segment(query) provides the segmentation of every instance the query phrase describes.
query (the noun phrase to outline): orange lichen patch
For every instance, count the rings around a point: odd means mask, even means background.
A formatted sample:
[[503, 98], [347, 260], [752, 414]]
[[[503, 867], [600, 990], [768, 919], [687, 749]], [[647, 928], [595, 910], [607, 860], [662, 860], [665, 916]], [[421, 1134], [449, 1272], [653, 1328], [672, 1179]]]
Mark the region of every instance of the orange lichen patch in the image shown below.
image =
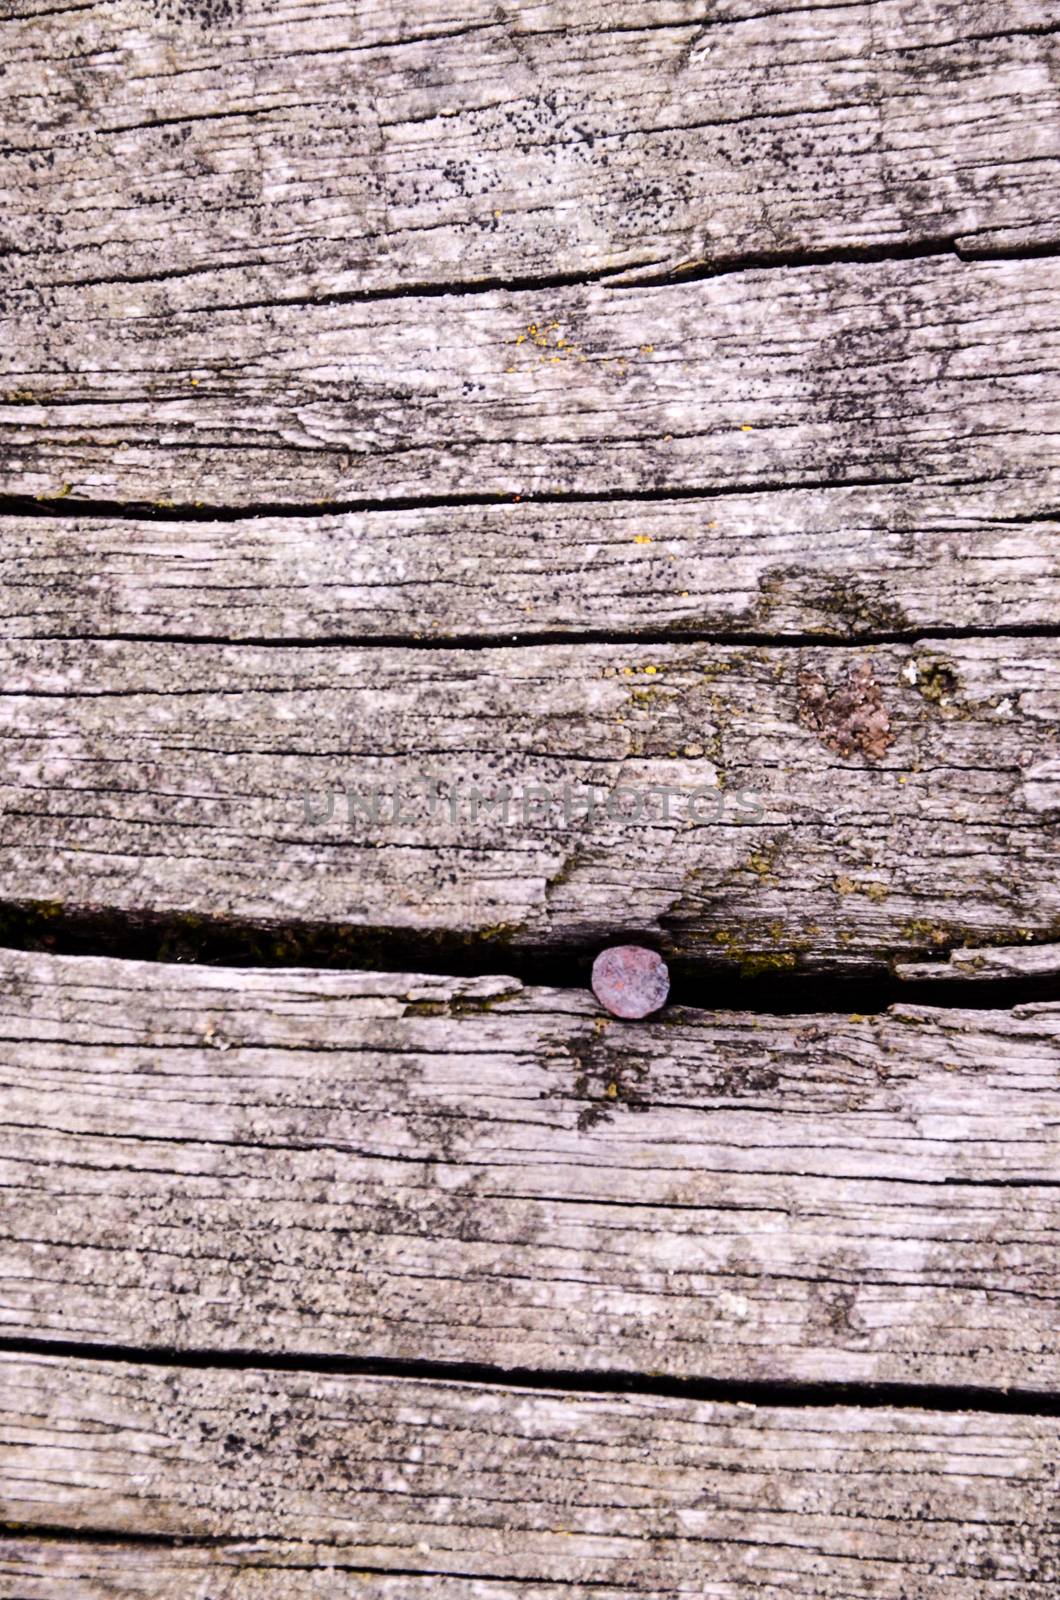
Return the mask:
[[518, 334], [512, 342], [516, 347], [529, 344], [542, 353], [540, 359], [554, 364], [574, 358], [584, 361], [585, 357], [575, 343], [561, 334], [561, 323], [554, 321], [548, 324], [535, 322], [528, 323], [523, 331]]

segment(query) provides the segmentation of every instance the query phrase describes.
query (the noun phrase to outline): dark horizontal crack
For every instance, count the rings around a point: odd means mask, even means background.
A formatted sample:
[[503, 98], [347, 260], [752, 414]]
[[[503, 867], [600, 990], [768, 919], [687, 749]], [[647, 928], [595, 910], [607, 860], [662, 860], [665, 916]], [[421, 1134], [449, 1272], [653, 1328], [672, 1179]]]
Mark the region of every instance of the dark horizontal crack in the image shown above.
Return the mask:
[[397, 648], [421, 651], [474, 650], [561, 645], [665, 646], [698, 644], [755, 648], [803, 648], [856, 649], [860, 647], [991, 638], [1060, 638], [1060, 623], [948, 627], [908, 627], [904, 629], [772, 633], [744, 630], [736, 623], [730, 628], [713, 630], [675, 625], [666, 629], [548, 629], [518, 632], [434, 634], [428, 638], [409, 634], [289, 635], [272, 636], [163, 632], [114, 632], [74, 634], [65, 631], [59, 618], [53, 631], [35, 630], [32, 638], [57, 644], [110, 642], [212, 646], [242, 646], [266, 649]]
[[[485, 1568], [468, 1571], [435, 1563], [416, 1567], [367, 1563], [355, 1551], [345, 1562], [337, 1558], [335, 1542], [259, 1532], [209, 1536], [192, 1533], [147, 1533], [103, 1526], [88, 1529], [53, 1523], [6, 1522], [0, 1519], [0, 1539], [10, 1543], [65, 1544], [100, 1547], [198, 1551], [215, 1550], [233, 1552], [241, 1573], [352, 1573], [360, 1580], [371, 1577], [425, 1579], [438, 1578], [449, 1582], [504, 1583], [511, 1594], [512, 1572], [495, 1572]], [[558, 1588], [605, 1589], [614, 1594], [612, 1580], [550, 1576], [542, 1579], [522, 1578], [518, 1583], [520, 1594], [529, 1595], [537, 1586], [550, 1593]], [[283, 1546], [275, 1560], [259, 1559], [258, 1547]], [[327, 1547], [318, 1562], [311, 1559], [316, 1544]], [[248, 1552], [253, 1548], [256, 1553], [251, 1561]]]
[[854, 265], [870, 265], [951, 256], [962, 262], [975, 262], [1047, 258], [1060, 254], [1060, 242], [1051, 241], [1010, 247], [987, 245], [977, 248], [967, 234], [920, 241], [898, 242], [891, 244], [839, 246], [821, 249], [748, 251], [689, 266], [686, 270], [671, 267], [656, 274], [639, 276], [614, 286], [625, 288], [661, 287], [689, 283], [713, 277], [749, 271]]
[[[1060, 243], [1052, 241], [1008, 246], [985, 244], [977, 249], [973, 237], [963, 233], [927, 239], [863, 245], [792, 248], [724, 253], [685, 266], [656, 259], [613, 267], [535, 274], [485, 275], [474, 279], [426, 281], [377, 288], [324, 291], [224, 302], [192, 308], [206, 315], [257, 309], [371, 303], [413, 298], [463, 297], [491, 293], [541, 292], [598, 285], [623, 291], [683, 285], [704, 279], [754, 271], [853, 265], [869, 265], [944, 257], [965, 261], [1037, 259], [1060, 254]], [[55, 287], [85, 288], [113, 284], [135, 284], [167, 281], [175, 276], [191, 277], [229, 270], [225, 261], [201, 266], [134, 275], [118, 275], [65, 281]]]
[[646, 1396], [784, 1408], [872, 1407], [947, 1412], [971, 1411], [1050, 1417], [1060, 1416], [1060, 1394], [1026, 1389], [906, 1383], [859, 1383], [729, 1379], [674, 1376], [621, 1369], [598, 1370], [507, 1367], [496, 1364], [374, 1357], [343, 1357], [315, 1353], [258, 1351], [253, 1349], [145, 1348], [117, 1344], [0, 1336], [0, 1353], [196, 1370], [307, 1372], [344, 1376], [500, 1387], [571, 1394]]
[[[165, 911], [62, 907], [46, 902], [0, 902], [0, 947], [53, 954], [237, 967], [383, 971], [456, 977], [511, 977], [530, 987], [589, 991], [592, 962], [608, 939], [529, 946], [451, 930], [428, 932], [303, 922], [268, 922]], [[1060, 1000], [1060, 976], [901, 979], [891, 971], [890, 960], [937, 959], [943, 972], [947, 949], [886, 951], [857, 971], [807, 968], [742, 975], [739, 963], [715, 950], [698, 959], [672, 953], [659, 939], [657, 930], [622, 928], [621, 939], [661, 949], [671, 973], [670, 1005], [707, 1011], [740, 1010], [779, 1015], [839, 1013], [879, 1014], [895, 1003], [919, 1003], [939, 1008], [1003, 1009], [1020, 1004]]]
[[[569, 505], [709, 502], [725, 498], [864, 489], [885, 490], [929, 483], [925, 479], [910, 479], [897, 473], [890, 476], [796, 477], [721, 484], [667, 485], [638, 488], [530, 492], [519, 487], [489, 492], [303, 501], [256, 501], [233, 506], [190, 502], [161, 505], [148, 501], [0, 494], [0, 517], [79, 518], [176, 523], [234, 523], [273, 517], [307, 520], [343, 515], [389, 514], [408, 511], [465, 510], [482, 507], [524, 508], [530, 505], [565, 506]], [[931, 486], [948, 491], [980, 487], [997, 481], [989, 476], [930, 479]], [[1051, 507], [1007, 516], [1004, 522], [1018, 525], [1048, 522], [1060, 517], [1060, 508]]]
[[154, 1549], [214, 1549], [262, 1542], [262, 1536], [207, 1535], [150, 1533], [114, 1528], [87, 1529], [51, 1523], [8, 1522], [0, 1519], [0, 1538], [96, 1545], [118, 1545]]
[[[215, 305], [193, 308], [205, 314], [293, 306], [369, 303], [411, 298], [434, 298], [483, 294], [493, 292], [535, 292], [605, 283], [660, 264], [653, 260], [617, 267], [534, 275], [490, 276], [458, 282], [430, 281], [370, 289], [337, 290], [234, 302], [219, 302]], [[137, 284], [167, 281], [174, 277], [191, 277], [230, 270], [223, 261], [213, 265], [153, 273], [72, 280], [58, 283], [53, 287], [82, 288], [120, 284]]]
[[[885, 480], [877, 477], [779, 480], [723, 485], [671, 486], [618, 490], [525, 491], [515, 486], [510, 490], [471, 493], [373, 497], [337, 500], [249, 502], [234, 506], [205, 505], [198, 502], [158, 504], [149, 501], [85, 499], [69, 496], [0, 495], [0, 516], [131, 518], [148, 521], [226, 523], [276, 516], [309, 519], [335, 515], [517, 506], [713, 500], [722, 497], [835, 489], [887, 489], [909, 481], [896, 476]], [[971, 487], [990, 480], [976, 478], [944, 481], [939, 487], [952, 488]]]

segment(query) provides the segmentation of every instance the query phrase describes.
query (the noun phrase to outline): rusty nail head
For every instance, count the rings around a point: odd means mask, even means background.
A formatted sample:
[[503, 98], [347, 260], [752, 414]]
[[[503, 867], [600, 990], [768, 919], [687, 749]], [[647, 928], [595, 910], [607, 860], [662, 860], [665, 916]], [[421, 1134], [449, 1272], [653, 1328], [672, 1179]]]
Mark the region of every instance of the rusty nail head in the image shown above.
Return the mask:
[[633, 1020], [644, 1018], [657, 1011], [665, 1004], [669, 993], [670, 980], [667, 965], [657, 953], [647, 948], [634, 945], [621, 945], [605, 949], [594, 961], [591, 981], [594, 994], [604, 1008], [619, 1018]]

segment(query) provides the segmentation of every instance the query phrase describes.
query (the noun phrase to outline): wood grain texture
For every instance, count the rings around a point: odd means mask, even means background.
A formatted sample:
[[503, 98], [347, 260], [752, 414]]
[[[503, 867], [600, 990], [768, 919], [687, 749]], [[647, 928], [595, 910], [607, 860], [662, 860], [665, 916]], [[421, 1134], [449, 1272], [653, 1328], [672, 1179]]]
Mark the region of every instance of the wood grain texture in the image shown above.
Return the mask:
[[960, 1575], [931, 1574], [893, 1555], [858, 1559], [821, 1555], [812, 1571], [808, 1553], [792, 1557], [785, 1570], [782, 1556], [768, 1556], [768, 1569], [746, 1573], [751, 1554], [736, 1548], [727, 1563], [710, 1556], [701, 1563], [709, 1579], [675, 1577], [643, 1584], [635, 1571], [608, 1581], [498, 1579], [414, 1572], [391, 1577], [329, 1554], [326, 1565], [315, 1565], [316, 1552], [297, 1546], [239, 1544], [169, 1549], [117, 1543], [80, 1543], [62, 1538], [5, 1540], [0, 1536], [0, 1593], [4, 1600], [687, 1600], [791, 1600], [793, 1580], [806, 1600], [908, 1600], [910, 1574], [916, 1571], [918, 1600], [1051, 1600], [1048, 1583], [1029, 1577], [1012, 1582], [979, 1584]]
[[1057, 1244], [1060, 1231], [1060, 1004], [996, 1012], [899, 1007], [878, 1016], [769, 1016], [673, 1009], [654, 1022], [629, 1026], [603, 1017], [588, 992], [524, 989], [516, 980], [195, 968], [4, 953], [0, 982], [0, 1156], [5, 1239], [0, 1249], [0, 1330], [7, 1335], [182, 1350], [202, 1348], [476, 1363], [516, 1369], [657, 1373], [740, 1381], [887, 1382], [1049, 1390], [1059, 1379]]
[[931, 640], [874, 649], [567, 645], [471, 650], [8, 641], [0, 652], [0, 720], [7, 758], [0, 791], [0, 887], [6, 902], [45, 902], [52, 911], [100, 910], [229, 920], [282, 930], [283, 959], [299, 960], [298, 931], [322, 930], [361, 965], [374, 965], [373, 940], [411, 934], [535, 951], [651, 933], [668, 951], [743, 974], [874, 968], [963, 945], [1055, 941], [1060, 930], [1057, 830], [1060, 718], [1060, 647], [1054, 640]]
[[146, 291], [107, 284], [84, 290], [11, 291], [0, 314], [0, 491], [19, 495], [225, 506], [300, 505], [495, 494], [702, 491], [940, 480], [954, 484], [1032, 485], [1032, 513], [1055, 509], [1060, 405], [1060, 261], [1053, 259], [969, 263], [945, 258], [739, 273], [673, 287], [615, 289], [603, 286], [310, 305], [249, 305], [240, 310], [158, 312]]
[[925, 484], [769, 492], [685, 500], [505, 505], [246, 518], [214, 522], [64, 515], [7, 517], [0, 557], [0, 632], [9, 637], [150, 635], [245, 640], [453, 638], [662, 631], [742, 635], [847, 637], [935, 629], [1048, 627], [1060, 614], [1060, 520], [1032, 520], [1038, 497], [1033, 484], [956, 488]]
[[[627, 1579], [611, 1583], [547, 1582], [446, 1575], [427, 1571], [388, 1576], [329, 1554], [326, 1564], [316, 1564], [316, 1551], [275, 1542], [262, 1546], [241, 1543], [178, 1546], [82, 1541], [57, 1536], [5, 1538], [0, 1533], [0, 1597], [4, 1600], [633, 1600], [669, 1600], [686, 1595], [701, 1599], [701, 1587], [630, 1587]], [[789, 1591], [763, 1580], [754, 1590], [755, 1600], [790, 1600]], [[726, 1595], [726, 1589], [713, 1586], [711, 1596]], [[817, 1587], [806, 1594], [829, 1594], [828, 1588]], [[1023, 1587], [1019, 1600], [1034, 1592]], [[816, 1575], [813, 1581], [819, 1585], [828, 1581]]]
[[457, 1384], [256, 1371], [186, 1371], [45, 1358], [0, 1357], [0, 1502], [8, 1519], [78, 1529], [236, 1539], [265, 1546], [302, 1545], [302, 1565], [328, 1564], [541, 1581], [613, 1584], [624, 1594], [652, 1588], [728, 1596], [791, 1593], [826, 1596], [915, 1594], [925, 1600], [1045, 1600], [1059, 1569], [1057, 1419], [884, 1410], [754, 1408], [639, 1396], [579, 1395]]
[[907, 0], [829, 7], [737, 1], [704, 10], [692, 0], [618, 6], [607, 0], [500, 8], [484, 0], [458, 8], [432, 0], [379, 9], [365, 4], [129, 0], [118, 7], [18, 5], [0, 35], [7, 70], [5, 174], [1, 186], [9, 281], [34, 287], [114, 281], [131, 297], [172, 310], [352, 291], [728, 262], [752, 255], [959, 240], [963, 249], [1025, 248], [1057, 241], [1058, 113], [1054, 19], [1045, 3], [960, 4]]

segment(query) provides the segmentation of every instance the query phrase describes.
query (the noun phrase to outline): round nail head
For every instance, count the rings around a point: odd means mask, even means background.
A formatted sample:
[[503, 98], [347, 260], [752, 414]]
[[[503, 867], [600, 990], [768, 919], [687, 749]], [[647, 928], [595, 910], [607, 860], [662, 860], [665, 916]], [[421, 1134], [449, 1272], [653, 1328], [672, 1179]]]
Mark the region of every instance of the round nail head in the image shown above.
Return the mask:
[[642, 1019], [659, 1010], [667, 1000], [670, 984], [668, 968], [660, 956], [651, 949], [634, 945], [621, 945], [605, 949], [594, 961], [591, 981], [594, 994], [603, 1007], [617, 1017], [628, 1020]]

